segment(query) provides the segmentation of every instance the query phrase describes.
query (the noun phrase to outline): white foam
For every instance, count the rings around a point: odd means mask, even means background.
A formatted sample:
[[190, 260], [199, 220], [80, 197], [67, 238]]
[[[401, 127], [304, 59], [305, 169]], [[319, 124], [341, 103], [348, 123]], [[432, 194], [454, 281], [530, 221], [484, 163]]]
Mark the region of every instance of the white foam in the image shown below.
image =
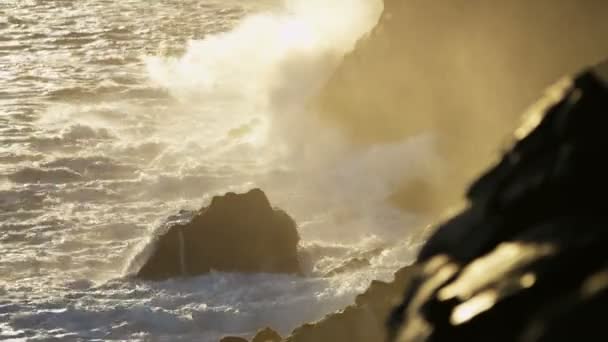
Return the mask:
[[[400, 261], [408, 262], [405, 247], [372, 257], [370, 267], [325, 278], [317, 276], [377, 247], [388, 247], [381, 232], [402, 232], [413, 219], [386, 204], [385, 198], [404, 174], [419, 172], [432, 142], [427, 138], [368, 148], [353, 147], [334, 130], [318, 120], [307, 106], [340, 59], [376, 21], [381, 9], [381, 0], [285, 0], [278, 9], [248, 16], [233, 30], [188, 43], [184, 56], [175, 58], [147, 57], [146, 68], [152, 82], [168, 91], [174, 100], [162, 96], [151, 104], [140, 99], [111, 99], [96, 103], [74, 103], [52, 105], [36, 123], [37, 135], [24, 140], [30, 144], [14, 151], [32, 156], [31, 164], [11, 168], [6, 175], [22, 169], [43, 172], [43, 165], [55, 165], [84, 172], [90, 169], [105, 176], [71, 183], [49, 174], [57, 182], [19, 184], [6, 180], [0, 187], [0, 206], [11, 212], [1, 224], [8, 233], [0, 233], [0, 242], [6, 242], [5, 254], [0, 266], [0, 320], [9, 319], [7, 334], [28, 338], [63, 338], [135, 340], [199, 340], [216, 342], [221, 334], [248, 335], [260, 327], [271, 326], [285, 334], [302, 323], [317, 320], [328, 312], [343, 308], [374, 279], [388, 279]], [[116, 278], [133, 273], [152, 250], [154, 239], [166, 216], [182, 208], [198, 208], [215, 193], [246, 190], [260, 185], [275, 205], [287, 210], [301, 225], [304, 252], [311, 252], [309, 278], [273, 275], [211, 274], [203, 277], [148, 283]]]

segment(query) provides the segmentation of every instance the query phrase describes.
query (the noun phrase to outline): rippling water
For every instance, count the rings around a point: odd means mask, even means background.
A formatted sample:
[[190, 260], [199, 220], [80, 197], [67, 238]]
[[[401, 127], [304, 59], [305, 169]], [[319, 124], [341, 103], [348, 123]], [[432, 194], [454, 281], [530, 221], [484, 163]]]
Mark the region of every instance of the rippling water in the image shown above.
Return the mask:
[[[231, 0], [127, 1], [91, 0], [5, 0], [0, 3], [0, 243], [0, 339], [45, 340], [183, 340], [214, 341], [223, 334], [248, 334], [268, 324], [284, 332], [346, 305], [375, 278], [385, 278], [409, 256], [409, 245], [391, 247], [370, 257], [371, 266], [350, 274], [327, 278], [319, 276], [330, 268], [363, 252], [386, 246], [382, 232], [404, 232], [416, 219], [380, 203], [401, 172], [414, 163], [427, 141], [413, 141], [363, 150], [329, 144], [335, 133], [301, 132], [312, 127], [310, 121], [277, 119], [276, 107], [284, 118], [290, 113], [301, 114], [302, 90], [312, 88], [324, 79], [309, 71], [322, 71], [326, 77], [335, 63], [326, 61], [327, 46], [317, 45], [319, 32], [307, 29], [308, 6], [297, 2]], [[296, 216], [304, 242], [303, 250], [310, 258], [309, 278], [262, 275], [214, 274], [189, 280], [148, 283], [125, 279], [128, 262], [149, 240], [162, 220], [180, 209], [200, 207], [211, 195], [229, 190], [244, 190], [255, 185], [265, 188], [272, 202]], [[290, 74], [287, 88], [270, 76]], [[291, 140], [271, 139], [278, 131], [287, 129]], [[344, 49], [367, 29], [359, 27]], [[335, 38], [346, 36], [346, 30], [336, 30]], [[260, 15], [286, 7], [291, 11]], [[250, 40], [242, 38], [244, 32], [252, 32]], [[375, 177], [389, 181], [382, 182], [368, 182]]]
[[[180, 204], [174, 202], [186, 199], [200, 199], [209, 187], [223, 182], [218, 173], [195, 169], [201, 165], [191, 165], [192, 171], [185, 170], [188, 157], [167, 149], [171, 148], [173, 138], [166, 132], [161, 137], [158, 126], [175, 124], [180, 119], [170, 116], [172, 100], [165, 91], [150, 85], [142, 57], [149, 55], [177, 54], [184, 49], [185, 41], [228, 29], [253, 7], [245, 1], [222, 2], [204, 1], [96, 1], [3, 1], [0, 5], [0, 69], [2, 114], [0, 124], [1, 135], [0, 172], [6, 176], [0, 188], [3, 226], [2, 239], [8, 254], [0, 266], [0, 274], [12, 281], [50, 271], [49, 277], [67, 277], [54, 271], [58, 267], [86, 278], [101, 278], [115, 274], [129, 244], [146, 232], [150, 224]], [[53, 254], [54, 250], [69, 252], [69, 260]], [[201, 123], [201, 131], [212, 129], [210, 123]], [[186, 177], [193, 177], [192, 182], [180, 182]], [[86, 263], [79, 262], [79, 255], [87, 259]]]

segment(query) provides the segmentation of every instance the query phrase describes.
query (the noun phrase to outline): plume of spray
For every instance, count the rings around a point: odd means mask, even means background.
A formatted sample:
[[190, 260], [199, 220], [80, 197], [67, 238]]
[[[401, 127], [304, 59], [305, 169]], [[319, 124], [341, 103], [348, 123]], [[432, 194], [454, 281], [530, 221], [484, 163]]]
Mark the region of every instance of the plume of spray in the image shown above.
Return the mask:
[[[231, 31], [209, 36], [204, 39], [189, 42], [184, 56], [173, 58], [151, 57], [146, 61], [151, 79], [159, 85], [166, 88], [176, 97], [184, 100], [205, 99], [233, 99], [250, 104], [265, 105], [273, 89], [280, 87], [282, 64], [294, 56], [309, 60], [309, 64], [316, 59], [340, 56], [351, 50], [359, 37], [371, 29], [377, 20], [382, 9], [381, 0], [339, 0], [328, 3], [320, 1], [285, 0], [279, 8], [260, 13], [252, 14], [245, 18]], [[322, 68], [316, 74], [326, 74], [330, 65], [316, 63], [315, 67]], [[305, 80], [293, 80], [300, 83]]]
[[[242, 180], [263, 187], [273, 200], [298, 218], [315, 211], [331, 208], [345, 216], [350, 237], [357, 238], [355, 232], [368, 233], [382, 227], [389, 231], [397, 225], [403, 226], [403, 214], [389, 204], [386, 200], [405, 174], [428, 176], [433, 163], [432, 139], [428, 136], [365, 147], [352, 145], [336, 130], [319, 119], [310, 105], [345, 54], [353, 50], [358, 40], [375, 26], [383, 8], [382, 0], [284, 0], [279, 8], [245, 17], [233, 30], [190, 42], [183, 56], [175, 58], [152, 57], [146, 60], [151, 79], [188, 107], [204, 108], [199, 116], [187, 120], [222, 121], [224, 128], [215, 133], [226, 136], [222, 149], [236, 141], [238, 146], [247, 145], [247, 149], [238, 149], [236, 158], [255, 155], [256, 161], [271, 165], [269, 174]], [[330, 235], [344, 237], [337, 224], [333, 222]], [[188, 132], [198, 139], [209, 139], [196, 132]]]

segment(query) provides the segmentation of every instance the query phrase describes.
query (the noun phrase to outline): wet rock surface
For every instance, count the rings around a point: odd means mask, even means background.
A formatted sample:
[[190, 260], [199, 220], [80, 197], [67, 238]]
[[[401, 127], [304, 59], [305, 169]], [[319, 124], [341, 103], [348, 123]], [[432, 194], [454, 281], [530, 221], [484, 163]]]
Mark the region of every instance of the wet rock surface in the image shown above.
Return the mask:
[[258, 188], [243, 194], [229, 193], [223, 196], [214, 197], [210, 205], [201, 209], [186, 223], [177, 223], [169, 227], [166, 233], [159, 236], [155, 242], [154, 250], [136, 275], [139, 279], [158, 280], [176, 277], [201, 275], [213, 270], [229, 272], [262, 273], [278, 273], [297, 274], [301, 272], [298, 256], [299, 235], [294, 220], [282, 210], [273, 208], [265, 194]]
[[422, 249], [417, 262], [412, 268], [412, 283], [391, 320], [392, 337], [398, 342], [429, 341], [595, 341], [608, 339], [608, 333], [605, 329], [605, 313], [608, 306], [608, 234], [605, 223], [608, 219], [608, 205], [603, 199], [608, 191], [608, 164], [603, 161], [608, 145], [605, 132], [608, 127], [608, 63], [557, 83], [532, 111], [525, 125], [516, 132], [517, 141], [498, 164], [474, 183], [468, 193], [469, 207], [442, 225]]

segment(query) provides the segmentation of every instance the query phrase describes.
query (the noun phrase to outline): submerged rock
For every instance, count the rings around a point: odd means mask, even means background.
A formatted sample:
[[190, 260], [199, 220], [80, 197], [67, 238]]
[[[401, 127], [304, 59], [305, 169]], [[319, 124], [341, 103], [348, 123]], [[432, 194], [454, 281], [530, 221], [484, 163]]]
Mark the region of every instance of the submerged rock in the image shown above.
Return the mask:
[[393, 314], [392, 331], [396, 341], [589, 341], [608, 340], [608, 331], [605, 327], [605, 315], [608, 303], [608, 204], [604, 199], [608, 191], [608, 163], [602, 160], [608, 150], [608, 63], [558, 83], [535, 108], [527, 123], [516, 132], [517, 142], [498, 164], [473, 184], [468, 193], [469, 207], [441, 226], [424, 247], [413, 270], [413, 285], [408, 289], [402, 304]]
[[182, 224], [178, 223], [170, 227], [167, 232], [159, 236], [155, 244], [155, 249], [136, 276], [143, 279], [160, 280], [173, 277], [201, 275], [213, 270], [231, 272], [290, 273], [300, 273], [298, 254], [299, 235], [294, 220], [282, 210], [272, 208], [265, 194], [258, 188], [243, 194], [229, 193], [223, 196], [214, 197], [210, 205], [200, 210], [188, 223]]
[[228, 336], [221, 339], [220, 342], [249, 342], [245, 339], [240, 337]]
[[280, 342], [283, 340], [281, 336], [275, 331], [270, 328], [267, 327], [267, 328], [260, 330], [255, 336], [252, 341], [253, 342]]

